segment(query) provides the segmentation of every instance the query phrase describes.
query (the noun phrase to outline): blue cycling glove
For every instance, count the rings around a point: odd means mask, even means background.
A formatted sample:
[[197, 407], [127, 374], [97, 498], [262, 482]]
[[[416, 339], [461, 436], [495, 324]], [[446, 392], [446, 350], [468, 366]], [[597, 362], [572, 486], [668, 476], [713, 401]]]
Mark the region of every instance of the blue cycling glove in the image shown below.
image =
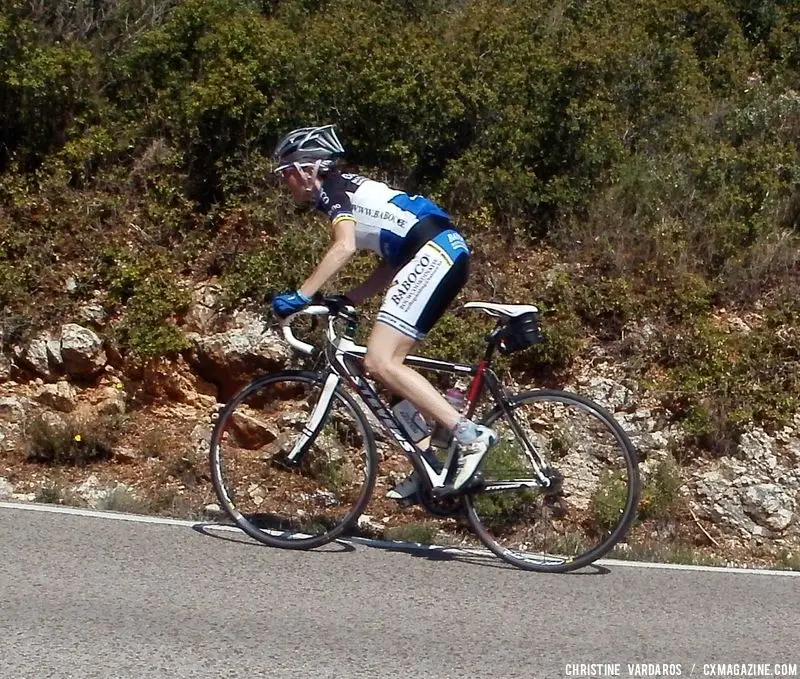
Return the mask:
[[281, 294], [274, 298], [272, 304], [272, 309], [276, 316], [280, 318], [284, 318], [303, 309], [310, 303], [311, 298], [307, 297], [298, 290], [294, 292]]

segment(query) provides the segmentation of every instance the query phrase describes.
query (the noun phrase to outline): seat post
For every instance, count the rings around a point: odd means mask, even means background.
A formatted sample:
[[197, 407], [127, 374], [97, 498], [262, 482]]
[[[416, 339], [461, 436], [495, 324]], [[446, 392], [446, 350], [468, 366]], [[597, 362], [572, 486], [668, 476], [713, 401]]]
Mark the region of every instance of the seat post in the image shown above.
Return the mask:
[[491, 364], [491, 361], [496, 349], [493, 339], [495, 331], [494, 331], [487, 336], [487, 345], [486, 350], [484, 354], [483, 360], [488, 368]]

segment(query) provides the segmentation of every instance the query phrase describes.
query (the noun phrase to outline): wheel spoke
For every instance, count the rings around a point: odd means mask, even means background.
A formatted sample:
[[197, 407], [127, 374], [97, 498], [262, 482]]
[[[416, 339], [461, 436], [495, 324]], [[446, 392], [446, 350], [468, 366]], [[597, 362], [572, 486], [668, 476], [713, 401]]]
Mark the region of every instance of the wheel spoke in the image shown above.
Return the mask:
[[368, 500], [375, 480], [376, 462], [374, 440], [364, 416], [349, 396], [337, 389], [330, 397], [331, 387], [323, 392], [331, 404], [323, 419], [311, 420], [324, 386], [322, 377], [312, 373], [286, 372], [256, 381], [240, 393], [221, 413], [212, 437], [211, 456], [214, 485], [220, 500], [239, 526], [254, 538], [276, 546], [302, 548], [318, 546], [336, 538], [356, 519]]
[[482, 468], [485, 492], [474, 493], [468, 500], [468, 517], [475, 532], [490, 549], [509, 562], [526, 569], [564, 571], [586, 565], [606, 552], [624, 533], [635, 512], [639, 484], [634, 451], [626, 436], [609, 414], [582, 398], [556, 391], [542, 390], [516, 399], [513, 416], [547, 466], [545, 473], [551, 480], [550, 488], [541, 488], [525, 446], [517, 437], [507, 417], [499, 411], [486, 421], [500, 436], [500, 441], [487, 455]]

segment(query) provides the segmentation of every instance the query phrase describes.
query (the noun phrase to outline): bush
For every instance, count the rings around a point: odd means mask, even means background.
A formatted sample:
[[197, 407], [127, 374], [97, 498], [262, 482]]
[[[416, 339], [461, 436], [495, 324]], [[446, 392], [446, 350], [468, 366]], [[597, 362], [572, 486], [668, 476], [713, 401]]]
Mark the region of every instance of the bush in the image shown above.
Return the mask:
[[[471, 363], [476, 362], [482, 357], [486, 347], [485, 337], [491, 329], [491, 325], [476, 323], [474, 315], [470, 318], [465, 315], [456, 315], [452, 313], [446, 313], [435, 325], [420, 347], [420, 354], [433, 358], [464, 363]], [[476, 314], [473, 310], [470, 314]]]
[[98, 509], [128, 513], [146, 514], [150, 513], [150, 507], [148, 503], [140, 499], [129, 489], [121, 485], [117, 485], [106, 493], [98, 504]]
[[[668, 458], [658, 463], [651, 472], [643, 478], [641, 498], [637, 512], [637, 521], [668, 518], [680, 498], [679, 491], [682, 484], [679, 469], [673, 460]], [[624, 510], [627, 497], [627, 488], [625, 480], [617, 473], [607, 471], [600, 477], [592, 502], [594, 518], [599, 528], [604, 531], [609, 531], [614, 528]]]
[[731, 331], [709, 317], [699, 319], [665, 333], [660, 339], [657, 351], [659, 361], [668, 371], [667, 379], [660, 387], [664, 404], [674, 412], [693, 442], [717, 454], [729, 454], [735, 450], [739, 436], [749, 421], [767, 427], [777, 427], [788, 423], [800, 403], [800, 378], [798, 374], [798, 339], [791, 329], [796, 322], [792, 312], [774, 310], [767, 313], [762, 325], [746, 333]]
[[[0, 154], [0, 298], [6, 344], [73, 314], [80, 303], [98, 296], [110, 312], [119, 346], [140, 358], [175, 353], [188, 345], [178, 329], [190, 279], [220, 277], [230, 307], [297, 287], [330, 242], [323, 224], [294, 214], [271, 173], [271, 146], [288, 129], [313, 122], [336, 122], [355, 167], [443, 202], [477, 245], [476, 262], [484, 272], [470, 281], [470, 296], [534, 301], [548, 312], [542, 323], [548, 342], [498, 362], [498, 369], [538, 378], [565, 374], [591, 342], [611, 357], [624, 331], [644, 316], [659, 322], [658, 345], [646, 353], [668, 405], [701, 445], [729, 451], [744, 423], [778, 424], [800, 403], [795, 340], [789, 331], [800, 290], [796, 236], [799, 219], [800, 46], [796, 9], [770, 0], [700, 0], [689, 4], [647, 0], [574, 3], [559, 10], [543, 0], [408, 1], [402, 2], [209, 0], [97, 3], [33, 3], [11, 0], [0, 11], [0, 119], [5, 135]], [[447, 315], [424, 345], [430, 354], [470, 361], [481, 355], [484, 333], [476, 321]], [[704, 326], [723, 303], [729, 313], [749, 308], [758, 298], [770, 319], [745, 340]], [[366, 273], [373, 263], [364, 257], [330, 286], [341, 289]], [[349, 65], [330, 79], [331, 63]]]
[[34, 417], [25, 428], [25, 442], [28, 460], [52, 465], [79, 466], [111, 458], [113, 446], [119, 434], [119, 418], [115, 416], [103, 416], [92, 419], [82, 419], [71, 417], [63, 419], [44, 416]]
[[178, 318], [188, 307], [189, 295], [170, 278], [171, 270], [145, 273], [141, 267], [152, 267], [152, 261], [144, 265], [140, 259], [122, 280], [123, 287], [119, 289], [120, 294], [130, 294], [122, 319], [115, 329], [115, 336], [120, 348], [130, 350], [137, 359], [145, 359], [172, 355], [189, 347], [190, 343], [175, 323]]
[[241, 255], [223, 278], [224, 297], [222, 302], [228, 306], [234, 306], [246, 299], [261, 301], [267, 300], [276, 294], [296, 289], [309, 276], [332, 242], [323, 223], [304, 220], [303, 224], [283, 225], [276, 235], [265, 235], [258, 250]]
[[600, 478], [592, 502], [594, 517], [595, 521], [602, 531], [611, 531], [619, 520], [624, 510], [627, 497], [627, 488], [625, 479], [610, 471], [606, 471]]
[[66, 487], [63, 483], [56, 481], [52, 481], [38, 488], [35, 494], [34, 501], [39, 503], [54, 504], [73, 506], [85, 506], [85, 502], [78, 494]]
[[406, 524], [386, 529], [384, 533], [384, 539], [392, 541], [399, 541], [418, 544], [428, 545], [432, 545], [436, 543], [437, 536], [439, 531], [436, 525], [431, 523], [420, 523], [418, 524]]
[[675, 507], [680, 497], [679, 490], [683, 483], [678, 466], [672, 459], [666, 458], [658, 463], [651, 472], [644, 477], [638, 516], [641, 521], [651, 518], [668, 518], [671, 510]]

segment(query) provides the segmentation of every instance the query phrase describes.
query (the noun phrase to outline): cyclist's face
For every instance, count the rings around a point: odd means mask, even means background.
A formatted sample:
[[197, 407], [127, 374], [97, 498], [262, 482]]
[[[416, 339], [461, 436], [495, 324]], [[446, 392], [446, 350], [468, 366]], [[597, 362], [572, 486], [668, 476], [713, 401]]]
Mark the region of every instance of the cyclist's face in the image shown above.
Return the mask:
[[288, 168], [281, 173], [283, 181], [289, 189], [296, 204], [301, 205], [307, 205], [312, 199], [312, 195], [308, 188], [307, 180], [294, 168]]

